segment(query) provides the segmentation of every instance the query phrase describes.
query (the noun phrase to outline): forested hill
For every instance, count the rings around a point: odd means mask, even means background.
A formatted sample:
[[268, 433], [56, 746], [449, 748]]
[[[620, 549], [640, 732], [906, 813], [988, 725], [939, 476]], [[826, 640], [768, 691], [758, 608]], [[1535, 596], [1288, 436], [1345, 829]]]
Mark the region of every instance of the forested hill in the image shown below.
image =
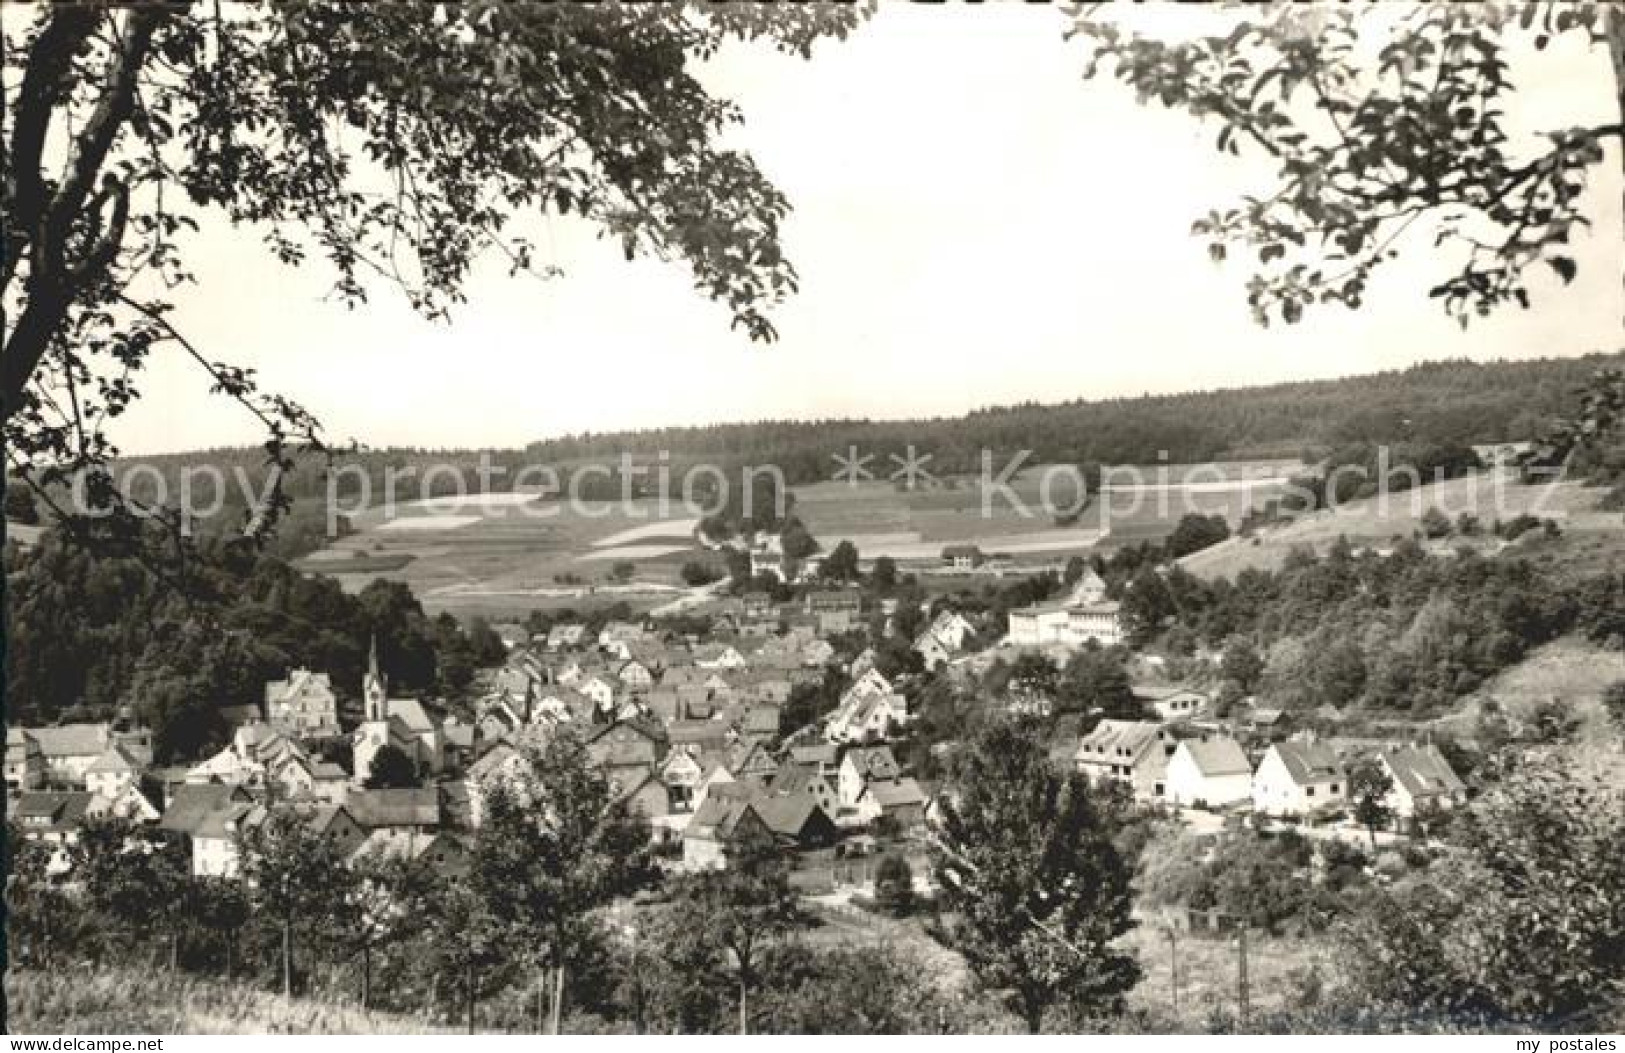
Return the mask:
[[936, 471], [977, 470], [981, 450], [1032, 450], [1036, 461], [1123, 463], [1202, 461], [1221, 457], [1288, 456], [1321, 452], [1343, 443], [1399, 441], [1470, 443], [1532, 438], [1551, 416], [1572, 410], [1572, 392], [1598, 369], [1625, 366], [1625, 353], [1509, 362], [1440, 361], [1366, 376], [1179, 394], [992, 407], [958, 418], [888, 421], [856, 420], [774, 421], [571, 436], [532, 444], [526, 452], [541, 462], [569, 462], [667, 450], [675, 458], [749, 459], [781, 466], [792, 483], [828, 476], [829, 453], [852, 445], [877, 453], [901, 452], [910, 444], [933, 453]]

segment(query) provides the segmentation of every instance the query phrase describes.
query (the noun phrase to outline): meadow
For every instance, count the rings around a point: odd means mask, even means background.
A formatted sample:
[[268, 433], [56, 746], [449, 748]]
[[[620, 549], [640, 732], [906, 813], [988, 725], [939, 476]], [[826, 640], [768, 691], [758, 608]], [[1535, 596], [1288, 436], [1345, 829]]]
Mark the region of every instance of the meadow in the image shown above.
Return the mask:
[[[431, 610], [504, 617], [552, 606], [583, 606], [624, 601], [641, 608], [667, 602], [682, 586], [680, 568], [693, 560], [720, 566], [721, 557], [698, 544], [693, 533], [701, 510], [654, 498], [582, 506], [534, 495], [501, 493], [419, 501], [368, 509], [351, 516], [352, 532], [302, 561], [303, 568], [332, 575], [354, 591], [378, 577], [405, 581]], [[1295, 463], [1269, 460], [1108, 469], [1106, 493], [1095, 495], [1075, 518], [1054, 513], [1076, 511], [1078, 496], [1073, 479], [1061, 466], [1032, 465], [1005, 481], [1009, 489], [984, 492], [977, 476], [946, 477], [920, 489], [904, 489], [888, 481], [826, 482], [794, 488], [794, 511], [827, 550], [841, 539], [851, 539], [866, 560], [885, 555], [906, 564], [935, 565], [946, 545], [971, 544], [1029, 567], [1057, 564], [1072, 555], [1163, 538], [1186, 512], [1222, 515], [1232, 524], [1276, 492]], [[616, 576], [617, 564], [633, 565], [630, 581]]]

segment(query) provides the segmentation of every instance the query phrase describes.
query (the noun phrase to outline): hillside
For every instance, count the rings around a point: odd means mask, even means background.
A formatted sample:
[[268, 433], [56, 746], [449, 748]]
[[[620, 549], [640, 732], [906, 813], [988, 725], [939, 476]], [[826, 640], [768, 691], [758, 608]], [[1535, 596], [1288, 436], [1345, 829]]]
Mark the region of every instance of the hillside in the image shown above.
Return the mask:
[[[1421, 517], [1433, 507], [1455, 519], [1462, 511], [1476, 516], [1484, 527], [1525, 514], [1556, 520], [1564, 536], [1554, 539], [1530, 535], [1517, 541], [1518, 550], [1535, 559], [1555, 560], [1577, 573], [1603, 568], [1612, 559], [1625, 555], [1625, 534], [1619, 513], [1596, 510], [1605, 491], [1574, 481], [1521, 485], [1508, 472], [1492, 471], [1428, 485], [1386, 497], [1371, 498], [1304, 515], [1292, 521], [1259, 529], [1250, 536], [1237, 536], [1179, 560], [1186, 570], [1204, 578], [1231, 577], [1247, 568], [1278, 569], [1294, 548], [1323, 553], [1341, 536], [1357, 547], [1383, 548], [1399, 538], [1414, 536], [1421, 526]], [[1437, 542], [1443, 548], [1465, 543], [1486, 551], [1500, 550], [1496, 539], [1489, 536], [1467, 539], [1455, 535]]]

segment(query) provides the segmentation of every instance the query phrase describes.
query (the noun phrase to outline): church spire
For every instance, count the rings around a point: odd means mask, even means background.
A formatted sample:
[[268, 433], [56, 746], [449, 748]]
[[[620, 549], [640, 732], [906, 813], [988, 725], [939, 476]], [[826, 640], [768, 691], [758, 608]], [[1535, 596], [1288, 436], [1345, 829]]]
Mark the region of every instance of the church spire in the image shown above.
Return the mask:
[[368, 721], [380, 721], [387, 720], [387, 686], [378, 665], [376, 638], [375, 633], [370, 640], [369, 648], [368, 669], [363, 685], [363, 696], [365, 716]]

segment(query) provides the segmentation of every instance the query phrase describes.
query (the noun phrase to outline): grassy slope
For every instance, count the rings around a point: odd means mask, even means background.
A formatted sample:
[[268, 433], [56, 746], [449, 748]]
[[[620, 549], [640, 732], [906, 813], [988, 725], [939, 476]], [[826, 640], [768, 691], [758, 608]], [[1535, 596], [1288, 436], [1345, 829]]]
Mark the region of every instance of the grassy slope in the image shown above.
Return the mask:
[[412, 1018], [382, 1013], [362, 1013], [356, 1006], [303, 999], [288, 1000], [248, 985], [118, 967], [96, 972], [50, 973], [13, 969], [6, 975], [7, 1031], [16, 1034], [114, 1034], [118, 1033], [239, 1034], [283, 1033], [314, 1034], [422, 1033], [435, 1030]]
[[1537, 558], [1583, 569], [1625, 554], [1625, 533], [1619, 514], [1594, 511], [1603, 492], [1570, 482], [1522, 487], [1495, 473], [1481, 473], [1468, 478], [1432, 484], [1384, 499], [1374, 498], [1316, 513], [1248, 537], [1236, 537], [1184, 558], [1181, 562], [1187, 570], [1201, 577], [1233, 577], [1244, 568], [1277, 569], [1293, 548], [1306, 547], [1322, 553], [1342, 535], [1355, 544], [1384, 545], [1417, 532], [1422, 514], [1434, 506], [1454, 518], [1464, 510], [1477, 516], [1486, 528], [1497, 519], [1508, 520], [1522, 513], [1559, 520], [1565, 536], [1554, 540], [1532, 537], [1520, 540], [1518, 548]]

